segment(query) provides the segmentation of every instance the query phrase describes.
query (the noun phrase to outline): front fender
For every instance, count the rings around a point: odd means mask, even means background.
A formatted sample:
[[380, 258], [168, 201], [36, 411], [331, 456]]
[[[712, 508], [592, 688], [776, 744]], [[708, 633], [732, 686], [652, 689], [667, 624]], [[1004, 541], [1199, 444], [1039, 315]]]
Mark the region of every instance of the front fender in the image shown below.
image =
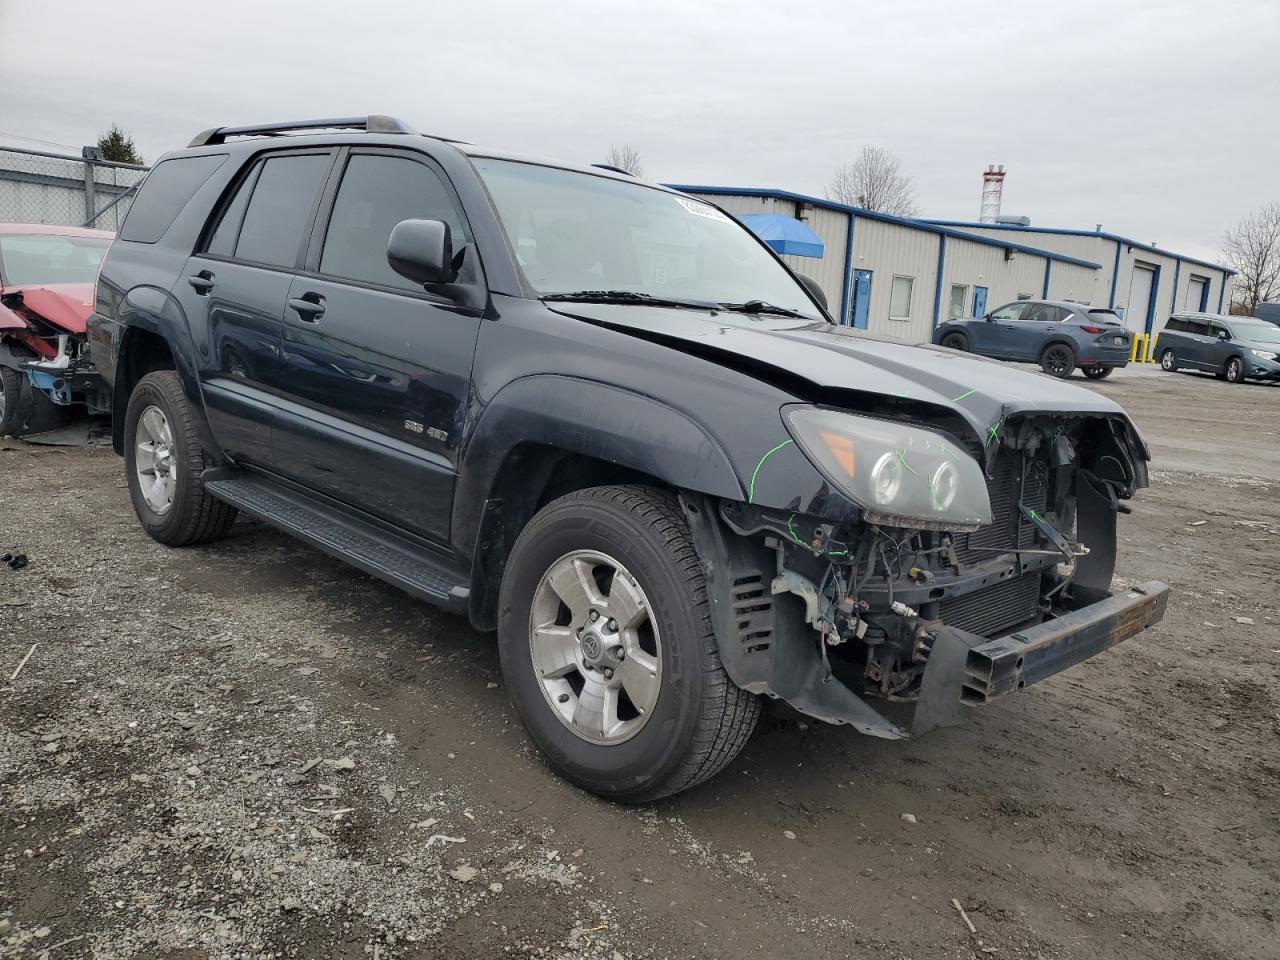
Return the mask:
[[520, 444], [537, 444], [610, 462], [654, 477], [672, 487], [739, 501], [747, 499], [746, 488], [716, 438], [694, 419], [652, 398], [600, 382], [559, 375], [535, 375], [516, 380], [499, 391], [479, 415], [462, 455], [451, 529], [455, 547], [466, 556], [474, 551], [484, 504], [508, 455]]

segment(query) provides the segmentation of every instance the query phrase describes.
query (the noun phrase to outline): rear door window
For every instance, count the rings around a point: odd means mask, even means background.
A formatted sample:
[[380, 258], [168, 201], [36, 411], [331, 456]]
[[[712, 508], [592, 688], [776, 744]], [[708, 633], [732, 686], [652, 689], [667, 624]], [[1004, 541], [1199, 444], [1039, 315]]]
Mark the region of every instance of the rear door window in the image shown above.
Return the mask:
[[330, 216], [319, 267], [321, 273], [330, 276], [421, 293], [422, 285], [396, 273], [387, 262], [387, 247], [390, 233], [397, 224], [406, 219], [440, 220], [449, 226], [455, 255], [470, 242], [468, 230], [452, 194], [439, 174], [426, 164], [401, 156], [355, 153], [348, 162]]
[[1191, 318], [1186, 321], [1187, 327], [1187, 332], [1194, 335], [1207, 336], [1209, 332], [1207, 321], [1199, 319]]
[[316, 197], [330, 162], [330, 155], [326, 153], [286, 155], [267, 158], [263, 163], [247, 205], [234, 250], [234, 258], [267, 265], [292, 268], [298, 263], [303, 240], [311, 225]]
[[194, 194], [228, 158], [227, 154], [173, 158], [159, 163], [146, 178], [124, 221], [120, 231], [120, 240], [153, 243], [158, 241]]

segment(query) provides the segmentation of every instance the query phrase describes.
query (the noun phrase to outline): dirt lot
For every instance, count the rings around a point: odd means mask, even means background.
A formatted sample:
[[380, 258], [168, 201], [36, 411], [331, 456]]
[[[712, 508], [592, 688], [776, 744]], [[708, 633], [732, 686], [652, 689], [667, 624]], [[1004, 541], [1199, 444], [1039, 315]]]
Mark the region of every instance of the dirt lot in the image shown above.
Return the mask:
[[[1122, 527], [1120, 574], [1129, 581], [1165, 578], [1176, 590], [1160, 627], [956, 727], [903, 745], [773, 716], [724, 775], [694, 792], [645, 809], [611, 806], [563, 784], [540, 763], [507, 702], [491, 638], [257, 524], [241, 521], [230, 540], [206, 548], [170, 551], [146, 539], [130, 511], [120, 461], [107, 449], [54, 449], [0, 441], [0, 550], [28, 553], [27, 569], [0, 568], [0, 957], [546, 957], [1029, 958], [1280, 958], [1280, 388], [1233, 386], [1191, 374], [1123, 377], [1093, 387], [1126, 404], [1155, 447], [1154, 480]], [[969, 934], [951, 899], [961, 902], [978, 933]], [[16, 680], [9, 677], [33, 643], [39, 645]]]

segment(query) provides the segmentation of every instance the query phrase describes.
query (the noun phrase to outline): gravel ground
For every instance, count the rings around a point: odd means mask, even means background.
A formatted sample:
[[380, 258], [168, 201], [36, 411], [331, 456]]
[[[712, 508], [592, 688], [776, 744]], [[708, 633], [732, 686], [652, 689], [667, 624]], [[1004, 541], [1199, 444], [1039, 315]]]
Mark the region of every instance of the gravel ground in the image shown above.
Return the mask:
[[[1154, 479], [1120, 529], [1122, 581], [1164, 578], [1176, 589], [1161, 626], [977, 716], [969, 725], [894, 744], [780, 715], [770, 716], [739, 759], [710, 785], [645, 809], [609, 805], [563, 784], [540, 763], [506, 701], [492, 638], [253, 522], [240, 521], [229, 539], [203, 549], [169, 550], [145, 538], [130, 510], [119, 460], [106, 448], [59, 449], [0, 441], [0, 550], [27, 553], [27, 569], [0, 568], [0, 956], [135, 958], [719, 957], [1036, 958], [1280, 958], [1280, 614], [1276, 609], [1280, 561], [1280, 388], [1233, 386], [1195, 375], [1124, 376], [1089, 387], [1118, 398], [1137, 419], [1155, 449]], [[952, 898], [977, 928], [969, 934]]]

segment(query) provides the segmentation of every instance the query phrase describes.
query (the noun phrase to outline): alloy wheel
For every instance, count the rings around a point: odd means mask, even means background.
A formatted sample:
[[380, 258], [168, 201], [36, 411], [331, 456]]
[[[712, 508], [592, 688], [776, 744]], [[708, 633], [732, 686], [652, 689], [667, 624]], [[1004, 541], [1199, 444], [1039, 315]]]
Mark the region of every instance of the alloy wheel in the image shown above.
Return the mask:
[[1064, 376], [1068, 373], [1072, 366], [1070, 353], [1065, 347], [1058, 346], [1050, 348], [1045, 355], [1045, 365], [1052, 374], [1059, 377]]
[[158, 515], [164, 515], [172, 506], [177, 484], [179, 466], [171, 428], [163, 410], [152, 404], [144, 410], [138, 420], [135, 442], [135, 468], [140, 490], [150, 509]]
[[1166, 350], [1161, 357], [1161, 366], [1163, 370], [1173, 372], [1175, 365], [1175, 353], [1171, 350]]
[[661, 639], [649, 602], [639, 583], [620, 561], [598, 551], [580, 550], [563, 555], [548, 568], [535, 590], [529, 623], [529, 642], [534, 672], [549, 706], [562, 723], [580, 737], [590, 743], [613, 746], [634, 737], [646, 724], [659, 698], [662, 673]]

